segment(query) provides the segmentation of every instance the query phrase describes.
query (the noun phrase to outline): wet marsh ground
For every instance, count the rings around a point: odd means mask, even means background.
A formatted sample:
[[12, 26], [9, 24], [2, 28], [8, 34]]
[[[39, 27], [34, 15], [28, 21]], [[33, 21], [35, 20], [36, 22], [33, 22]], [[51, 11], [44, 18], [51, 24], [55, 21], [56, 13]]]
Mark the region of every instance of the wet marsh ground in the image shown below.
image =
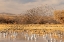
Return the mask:
[[[36, 24], [38, 25], [33, 25], [29, 24], [31, 25], [0, 25], [0, 42], [64, 42], [64, 25], [42, 25]], [[2, 28], [4, 29], [1, 29]]]

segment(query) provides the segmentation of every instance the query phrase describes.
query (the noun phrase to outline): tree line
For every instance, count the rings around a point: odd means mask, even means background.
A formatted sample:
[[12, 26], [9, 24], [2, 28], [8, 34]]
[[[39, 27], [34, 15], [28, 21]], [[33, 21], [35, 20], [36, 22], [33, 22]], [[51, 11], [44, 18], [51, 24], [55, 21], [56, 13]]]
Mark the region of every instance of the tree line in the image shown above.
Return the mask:
[[9, 24], [60, 24], [64, 23], [64, 10], [60, 11], [60, 10], [51, 11], [54, 9], [52, 8], [48, 8], [50, 7], [46, 6], [43, 8], [44, 7], [39, 7], [31, 9], [26, 11], [25, 13], [16, 15], [17, 14], [13, 15], [9, 14], [11, 15], [8, 14], [2, 14], [1, 12], [0, 17], [0, 24], [4, 24], [2, 23]]

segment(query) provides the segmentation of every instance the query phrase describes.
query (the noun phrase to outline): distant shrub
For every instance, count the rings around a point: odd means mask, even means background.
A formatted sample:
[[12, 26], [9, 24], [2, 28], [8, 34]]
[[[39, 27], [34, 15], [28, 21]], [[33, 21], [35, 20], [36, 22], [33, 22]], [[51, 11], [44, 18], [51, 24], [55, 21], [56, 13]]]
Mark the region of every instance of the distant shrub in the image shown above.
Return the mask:
[[[59, 22], [57, 22], [56, 20], [54, 20], [54, 18], [53, 18], [53, 8], [48, 6], [42, 6], [42, 7], [38, 7], [28, 10], [25, 13], [21, 15], [20, 13], [19, 15], [14, 15], [13, 14], [11, 15], [11, 14], [8, 14], [6, 13], [6, 14], [2, 14], [2, 15], [0, 14], [0, 23], [6, 23], [6, 24], [9, 24], [10, 23], [10, 24], [58, 24]], [[55, 15], [55, 17], [58, 15]], [[56, 13], [55, 13], [56, 14]], [[4, 16], [4, 17], [3, 17]]]
[[64, 24], [64, 10], [57, 10], [54, 12], [54, 16], [55, 20], [56, 20], [61, 23]]

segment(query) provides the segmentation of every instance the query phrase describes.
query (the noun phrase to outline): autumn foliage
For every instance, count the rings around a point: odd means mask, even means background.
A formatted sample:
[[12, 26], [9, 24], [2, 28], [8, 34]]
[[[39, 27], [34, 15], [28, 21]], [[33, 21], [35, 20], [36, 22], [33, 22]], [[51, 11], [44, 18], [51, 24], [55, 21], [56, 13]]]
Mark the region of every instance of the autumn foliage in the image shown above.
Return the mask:
[[64, 10], [58, 10], [54, 11], [54, 16], [55, 20], [61, 23], [62, 24], [64, 24]]

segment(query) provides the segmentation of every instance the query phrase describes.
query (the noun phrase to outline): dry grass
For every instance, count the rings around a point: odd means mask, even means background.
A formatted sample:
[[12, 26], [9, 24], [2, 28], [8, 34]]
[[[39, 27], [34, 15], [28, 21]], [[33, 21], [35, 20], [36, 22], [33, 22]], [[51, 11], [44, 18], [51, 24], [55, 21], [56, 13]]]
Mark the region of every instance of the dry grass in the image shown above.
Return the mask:
[[53, 25], [45, 24], [21, 24], [23, 25], [19, 24], [0, 24], [0, 30], [9, 29], [48, 29], [59, 30], [63, 30], [64, 32], [64, 24], [51, 24]]

